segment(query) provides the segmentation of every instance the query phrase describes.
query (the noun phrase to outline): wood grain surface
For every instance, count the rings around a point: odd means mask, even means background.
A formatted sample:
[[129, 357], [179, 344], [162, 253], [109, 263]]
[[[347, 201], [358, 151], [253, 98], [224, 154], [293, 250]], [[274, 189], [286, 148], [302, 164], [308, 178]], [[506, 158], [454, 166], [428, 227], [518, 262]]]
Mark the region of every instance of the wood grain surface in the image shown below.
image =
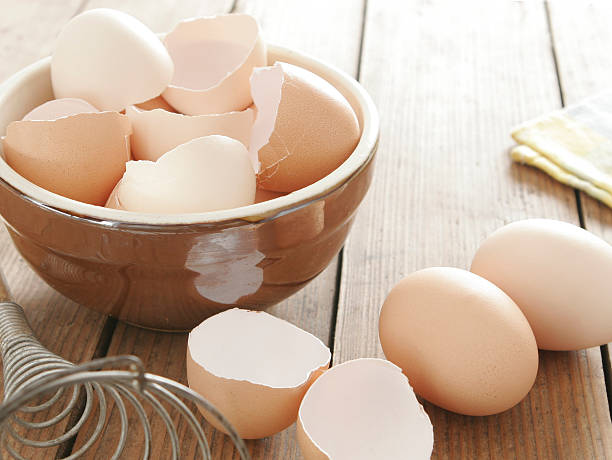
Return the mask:
[[[384, 120], [378, 159], [376, 179], [345, 247], [333, 362], [337, 363], [363, 356], [382, 356], [377, 334], [377, 319], [380, 306], [391, 286], [412, 271], [429, 266], [446, 265], [468, 268], [478, 244], [492, 231], [510, 221], [528, 217], [551, 217], [579, 224], [574, 191], [531, 169], [512, 165], [506, 150], [512, 145], [508, 133], [513, 125], [559, 106], [560, 101], [544, 5], [539, 2], [520, 2], [368, 1], [360, 79], [375, 100]], [[604, 458], [612, 447], [612, 429], [610, 425], [599, 348], [575, 353], [542, 353], [536, 384], [526, 400], [511, 410], [494, 417], [462, 417], [426, 404], [435, 429], [434, 458]]]
[[[234, 11], [256, 15], [267, 41], [295, 48], [325, 60], [359, 78], [374, 99], [383, 121], [374, 184], [360, 210], [340, 262], [335, 261], [301, 292], [271, 309], [272, 313], [308, 330], [333, 347], [334, 364], [358, 357], [383, 356], [377, 337], [378, 311], [390, 287], [412, 271], [429, 266], [446, 265], [468, 268], [478, 244], [497, 227], [524, 217], [546, 217], [580, 223], [612, 243], [612, 210], [533, 169], [511, 164], [507, 150], [513, 145], [508, 133], [514, 125], [610, 86], [612, 67], [612, 5], [604, 1], [578, 2], [568, 0], [542, 1], [362, 0], [205, 0], [128, 0], [0, 1], [4, 14], [0, 20], [0, 80], [51, 51], [58, 31], [74, 14], [95, 7], [112, 7], [133, 14], [158, 33], [170, 29], [180, 18]], [[575, 352], [541, 352], [537, 382], [527, 398], [513, 409], [494, 417], [463, 417], [424, 403], [435, 427], [434, 459], [612, 459], [612, 434], [604, 374], [609, 373], [609, 357], [603, 362], [599, 348]], [[98, 354], [137, 354], [148, 371], [185, 382], [186, 334], [156, 333], [113, 321], [76, 305], [45, 285], [17, 254], [4, 228], [0, 233], [0, 265], [15, 298], [23, 306], [36, 334], [49, 349], [77, 363]], [[302, 459], [295, 443], [294, 426], [270, 438], [246, 443], [254, 459]], [[118, 412], [113, 410], [108, 432], [87, 458], [106, 458], [118, 440]], [[228, 438], [205, 425], [215, 459], [237, 459]], [[168, 458], [169, 440], [159, 419], [153, 425], [153, 458]], [[177, 428], [187, 459], [195, 456], [195, 443], [183, 423]], [[142, 446], [137, 438], [129, 443], [122, 458], [138, 458]], [[25, 458], [51, 458], [55, 452], [22, 449]], [[85, 439], [88, 426], [76, 442], [77, 448]], [[135, 415], [130, 414], [130, 425], [137, 426]]]

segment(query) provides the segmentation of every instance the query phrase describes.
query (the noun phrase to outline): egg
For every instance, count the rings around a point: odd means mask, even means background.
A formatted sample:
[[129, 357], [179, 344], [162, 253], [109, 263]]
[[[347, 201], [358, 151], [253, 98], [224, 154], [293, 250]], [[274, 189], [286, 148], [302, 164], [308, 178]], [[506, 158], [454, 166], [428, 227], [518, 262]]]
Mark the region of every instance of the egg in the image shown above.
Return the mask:
[[67, 23], [58, 37], [51, 61], [51, 77], [53, 89], [56, 98], [82, 98], [101, 110], [122, 111], [126, 106], [143, 102], [160, 95], [171, 81], [174, 69], [173, 63], [165, 47], [156, 35], [142, 23], [133, 17], [117, 10], [101, 8], [87, 11], [76, 16]]
[[156, 162], [144, 160], [127, 162], [125, 173], [111, 195], [105, 206], [112, 208], [144, 213], [154, 213], [165, 214], [202, 212], [233, 208], [253, 204], [255, 196], [255, 176], [246, 148], [237, 140], [218, 135], [212, 135], [194, 139], [178, 146], [163, 155]]
[[3, 143], [3, 150], [6, 161], [16, 172], [35, 184], [47, 190], [72, 199], [95, 205], [104, 205], [113, 188], [125, 171], [125, 164], [130, 158], [129, 137], [131, 133], [131, 126], [127, 117], [118, 113], [110, 112], [97, 112], [96, 108], [84, 101], [75, 99], [61, 99], [48, 102], [34, 109], [21, 121], [9, 123]]
[[132, 124], [133, 132], [131, 140], [131, 146], [133, 157], [137, 160], [148, 160], [155, 161], [165, 153], [179, 145], [193, 139], [215, 134], [226, 136], [238, 140], [247, 148], [254, 117], [253, 109], [248, 108], [240, 112], [232, 112], [221, 114], [190, 116], [170, 112], [162, 109], [142, 110], [134, 106], [128, 106], [125, 112]]
[[576, 350], [612, 342], [612, 246], [605, 241], [585, 230], [569, 223], [545, 219], [528, 219], [509, 224], [497, 230], [484, 241], [477, 251], [472, 262], [471, 271], [495, 283], [511, 297], [521, 309], [532, 327], [539, 348], [549, 350]]
[[350, 361], [334, 366], [315, 381], [308, 390], [301, 403], [298, 417], [297, 440], [305, 460], [347, 460], [400, 459], [423, 460], [431, 457], [433, 446], [433, 429], [428, 416], [419, 403], [407, 379], [398, 367], [385, 360], [364, 358]]
[[379, 336], [385, 357], [403, 369], [417, 394], [445, 409], [467, 415], [490, 415], [507, 410], [523, 399], [533, 385], [538, 370], [538, 353], [535, 338], [527, 320], [518, 307], [502, 290], [482, 277], [461, 269], [444, 267], [434, 267], [415, 272], [400, 281], [390, 292], [381, 309], [379, 323]]
[[255, 203], [258, 203], [271, 200], [286, 195], [283, 193], [277, 192], [273, 192], [261, 189], [256, 189]]
[[254, 67], [266, 65], [266, 52], [264, 43], [260, 36], [258, 24], [254, 18], [245, 14], [231, 14], [212, 17], [195, 18], [180, 22], [175, 28], [166, 35], [164, 42], [174, 63], [175, 73], [163, 96], [170, 104], [184, 114], [193, 115], [216, 114], [243, 110], [253, 102], [249, 90], [249, 78]]
[[342, 94], [324, 79], [305, 69], [290, 64], [277, 62], [274, 66], [255, 69], [251, 78], [251, 93], [258, 112], [251, 139], [251, 155], [259, 159], [260, 165], [258, 172], [258, 188], [279, 192], [291, 192], [309, 185], [326, 176], [344, 162], [354, 150], [360, 138], [360, 128], [354, 112]]
[[[198, 326], [189, 334], [187, 356], [187, 377], [190, 388], [199, 393], [223, 413], [242, 438], [253, 439], [266, 437], [285, 429], [295, 421], [303, 395], [314, 381], [328, 368], [331, 356], [329, 349], [317, 338], [289, 323], [266, 313], [234, 308], [210, 317]], [[204, 410], [203, 414], [216, 428], [223, 429]]]

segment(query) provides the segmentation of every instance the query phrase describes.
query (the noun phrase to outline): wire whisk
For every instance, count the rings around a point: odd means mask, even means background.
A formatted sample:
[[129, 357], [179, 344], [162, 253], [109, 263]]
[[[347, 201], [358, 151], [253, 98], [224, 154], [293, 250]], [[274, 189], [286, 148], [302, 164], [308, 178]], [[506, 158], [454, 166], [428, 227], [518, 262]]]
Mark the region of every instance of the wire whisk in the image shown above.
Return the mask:
[[[146, 408], [161, 419], [170, 440], [171, 459], [182, 458], [177, 425], [173, 419], [174, 415], [187, 426], [196, 439], [201, 458], [211, 459], [211, 451], [202, 426], [184, 400], [198, 405], [217, 420], [231, 439], [241, 460], [250, 459], [246, 446], [226, 418], [209, 402], [187, 387], [175, 381], [145, 372], [141, 360], [134, 356], [119, 356], [97, 359], [77, 366], [47, 350], [35, 337], [20, 306], [10, 300], [7, 290], [0, 277], [0, 348], [3, 362], [4, 400], [0, 407], [0, 446], [15, 459], [23, 459], [16, 446], [28, 446], [36, 449], [65, 448], [64, 459], [75, 459], [83, 456], [103, 437], [105, 430], [110, 426], [108, 404], [112, 401], [119, 415], [120, 429], [114, 450], [108, 452], [108, 458], [117, 459], [124, 453], [133, 425], [128, 416], [128, 404], [133, 408], [143, 433], [142, 458], [150, 459], [153, 431]], [[82, 430], [87, 433], [77, 447], [74, 441]], [[48, 439], [37, 439], [42, 433], [52, 433]]]

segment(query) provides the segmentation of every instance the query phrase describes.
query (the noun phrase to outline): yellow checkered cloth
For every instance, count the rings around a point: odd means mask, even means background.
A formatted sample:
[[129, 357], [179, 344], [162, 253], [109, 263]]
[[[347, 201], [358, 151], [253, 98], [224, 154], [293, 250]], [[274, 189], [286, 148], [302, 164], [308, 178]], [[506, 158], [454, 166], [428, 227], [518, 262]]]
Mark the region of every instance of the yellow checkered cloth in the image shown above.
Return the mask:
[[511, 156], [514, 161], [536, 167], [544, 171], [560, 182], [581, 190], [612, 207], [612, 90], [587, 99], [580, 103], [524, 123], [513, 130], [511, 134], [513, 138], [519, 145], [511, 150]]

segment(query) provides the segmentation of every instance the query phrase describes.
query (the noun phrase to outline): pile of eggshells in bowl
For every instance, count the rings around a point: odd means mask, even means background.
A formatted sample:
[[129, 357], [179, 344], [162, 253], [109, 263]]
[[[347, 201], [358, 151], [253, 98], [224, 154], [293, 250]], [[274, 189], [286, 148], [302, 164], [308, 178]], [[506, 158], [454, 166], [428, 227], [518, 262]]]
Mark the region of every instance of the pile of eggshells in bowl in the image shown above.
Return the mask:
[[306, 460], [429, 459], [434, 448], [434, 428], [415, 394], [440, 407], [466, 416], [487, 416], [507, 411], [524, 399], [535, 382], [539, 364], [538, 349], [562, 351], [578, 350], [612, 342], [612, 284], [609, 279], [612, 268], [612, 246], [589, 232], [571, 224], [547, 219], [531, 219], [508, 224], [490, 235], [475, 252], [470, 271], [449, 267], [431, 267], [409, 274], [390, 291], [380, 311], [378, 328], [381, 346], [387, 359], [359, 358], [330, 367], [331, 351], [316, 337], [267, 313], [234, 309], [210, 317], [193, 330], [188, 338], [187, 373], [189, 385], [219, 408], [244, 438], [261, 438], [272, 435], [297, 422], [297, 441]]
[[95, 9], [76, 16], [61, 30], [51, 60], [51, 81], [55, 98], [35, 108], [18, 121], [9, 124], [3, 142], [4, 157], [9, 166], [31, 182], [47, 190], [80, 202], [137, 213], [169, 214], [206, 212], [242, 207], [299, 190], [330, 174], [350, 156], [359, 141], [360, 129], [356, 116], [346, 99], [326, 80], [300, 67], [279, 61], [268, 67], [266, 50], [256, 19], [242, 13], [184, 20], [161, 39], [135, 18], [113, 9]]

